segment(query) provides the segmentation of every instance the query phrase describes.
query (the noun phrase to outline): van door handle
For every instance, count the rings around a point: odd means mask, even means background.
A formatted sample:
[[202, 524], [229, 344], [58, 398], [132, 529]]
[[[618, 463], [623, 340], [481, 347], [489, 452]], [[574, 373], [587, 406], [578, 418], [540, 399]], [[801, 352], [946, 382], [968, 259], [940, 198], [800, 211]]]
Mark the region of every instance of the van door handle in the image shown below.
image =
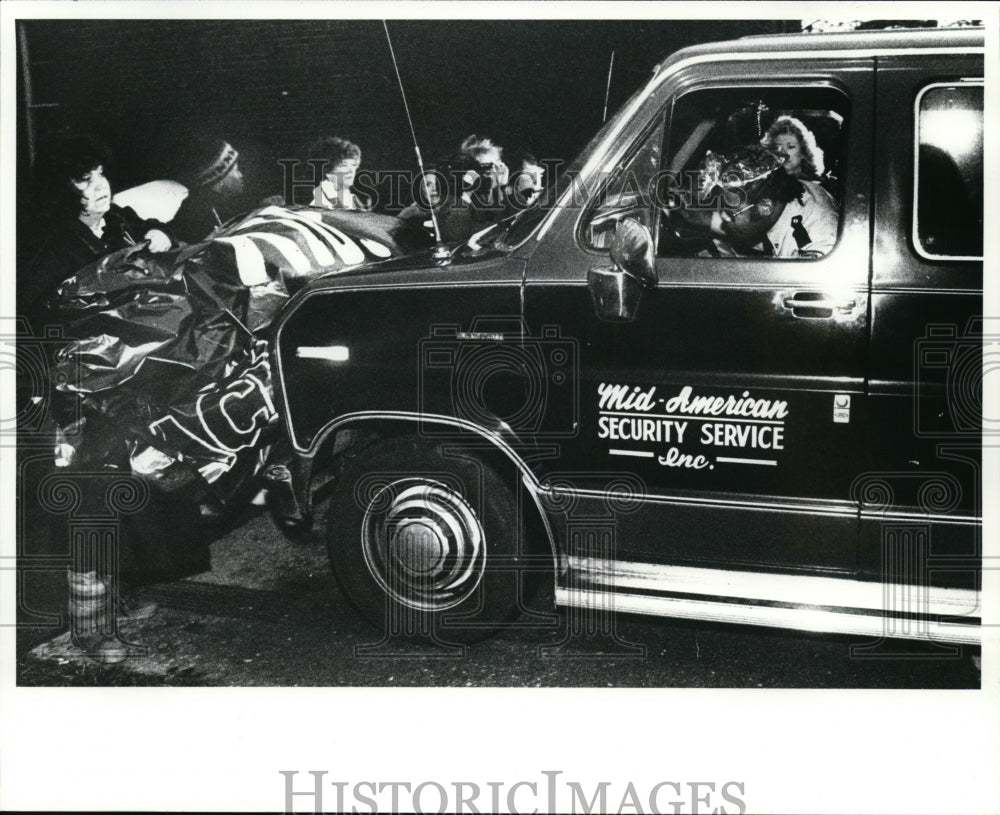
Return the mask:
[[834, 299], [820, 292], [798, 292], [793, 297], [784, 299], [784, 308], [791, 309], [796, 316], [811, 318], [831, 317], [834, 311], [843, 314], [850, 314], [858, 307], [856, 298], [842, 299]]

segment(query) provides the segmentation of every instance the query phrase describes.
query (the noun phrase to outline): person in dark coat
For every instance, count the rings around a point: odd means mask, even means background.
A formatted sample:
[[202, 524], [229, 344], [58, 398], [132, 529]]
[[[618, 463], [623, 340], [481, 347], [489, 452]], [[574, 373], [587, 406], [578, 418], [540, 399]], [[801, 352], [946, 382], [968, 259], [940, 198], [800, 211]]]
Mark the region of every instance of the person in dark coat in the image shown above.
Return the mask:
[[[52, 143], [36, 162], [34, 180], [39, 204], [34, 233], [35, 249], [17, 281], [19, 313], [38, 323], [31, 328], [39, 332], [43, 318], [53, 315], [45, 310], [46, 301], [55, 301], [60, 284], [73, 278], [81, 269], [115, 251], [146, 243], [150, 252], [170, 250], [173, 241], [159, 222], [141, 219], [133, 209], [112, 204], [112, 189], [105, 172], [109, 157], [107, 149], [85, 137], [67, 137]], [[144, 528], [132, 517], [122, 521], [114, 537], [100, 532], [115, 516], [110, 510], [119, 491], [123, 496], [129, 487], [108, 487], [116, 483], [126, 484], [121, 467], [63, 461], [61, 456], [55, 461], [78, 496], [77, 514], [93, 519], [94, 528], [78, 535], [68, 517], [42, 524], [41, 534], [51, 533], [53, 539], [70, 539], [70, 562], [67, 569], [69, 624], [72, 642], [84, 654], [102, 663], [115, 663], [142, 651], [119, 636], [119, 622], [147, 617], [156, 611], [155, 603], [140, 603], [120, 577], [127, 569], [138, 575], [144, 569], [142, 545], [152, 527], [170, 528], [169, 522], [144, 516]], [[97, 415], [86, 417], [90, 426], [105, 418]], [[56, 451], [64, 449], [57, 431], [55, 435]], [[121, 416], [108, 416], [107, 422], [122, 421]], [[91, 426], [90, 433], [101, 434]], [[124, 516], [133, 510], [126, 506]]]
[[189, 146], [177, 174], [177, 180], [188, 188], [189, 193], [170, 225], [172, 233], [176, 238], [187, 243], [195, 243], [203, 240], [232, 216], [238, 214], [239, 204], [244, 188], [244, 180], [238, 161], [239, 153], [232, 145], [221, 139], [202, 139]]
[[25, 273], [18, 275], [17, 292], [19, 313], [33, 317], [62, 281], [73, 276], [79, 269], [114, 251], [147, 241], [151, 252], [161, 252], [171, 248], [173, 242], [162, 223], [141, 219], [133, 209], [112, 204], [112, 191], [105, 170], [109, 162], [108, 150], [87, 137], [67, 137], [51, 144], [41, 156], [35, 167], [35, 191], [38, 201], [34, 248]]

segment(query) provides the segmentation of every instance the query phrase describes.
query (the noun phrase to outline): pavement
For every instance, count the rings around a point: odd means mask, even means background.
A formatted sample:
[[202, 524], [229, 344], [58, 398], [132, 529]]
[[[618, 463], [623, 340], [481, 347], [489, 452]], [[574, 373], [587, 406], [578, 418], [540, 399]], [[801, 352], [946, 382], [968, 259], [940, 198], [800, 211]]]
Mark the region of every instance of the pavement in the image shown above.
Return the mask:
[[806, 687], [979, 688], [978, 649], [949, 650], [933, 645], [890, 643], [859, 659], [851, 638], [620, 615], [611, 630], [585, 636], [568, 623], [566, 613], [554, 610], [551, 590], [540, 591], [526, 618], [492, 638], [471, 647], [442, 647], [437, 643], [384, 639], [354, 612], [338, 588], [328, 565], [322, 525], [299, 539], [289, 539], [277, 530], [266, 512], [261, 511], [211, 544], [212, 570], [180, 580], [148, 586], [141, 595], [160, 604], [158, 612], [149, 619], [121, 623], [119, 637], [133, 646], [133, 656], [117, 666], [100, 666], [75, 649], [60, 626], [19, 630], [17, 682], [24, 686], [284, 686], [709, 687]]

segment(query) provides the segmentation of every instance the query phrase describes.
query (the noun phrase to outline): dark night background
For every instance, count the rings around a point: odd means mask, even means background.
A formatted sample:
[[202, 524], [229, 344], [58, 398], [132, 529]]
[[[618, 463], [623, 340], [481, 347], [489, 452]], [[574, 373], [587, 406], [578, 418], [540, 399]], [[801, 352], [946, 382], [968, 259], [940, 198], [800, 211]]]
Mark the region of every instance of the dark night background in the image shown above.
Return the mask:
[[[52, 134], [81, 132], [104, 140], [115, 156], [109, 174], [116, 190], [168, 175], [166, 158], [196, 132], [222, 136], [238, 147], [251, 198], [282, 192], [279, 158], [301, 158], [308, 143], [320, 135], [341, 135], [361, 145], [364, 170], [415, 169], [416, 162], [381, 21], [27, 20], [19, 22], [19, 199], [26, 200], [32, 150]], [[615, 52], [608, 115], [648, 78], [653, 65], [675, 50], [693, 43], [800, 29], [798, 21], [390, 21], [389, 26], [425, 159], [451, 154], [469, 133], [487, 134], [510, 152], [526, 145], [545, 158], [571, 159], [601, 125], [611, 52]]]

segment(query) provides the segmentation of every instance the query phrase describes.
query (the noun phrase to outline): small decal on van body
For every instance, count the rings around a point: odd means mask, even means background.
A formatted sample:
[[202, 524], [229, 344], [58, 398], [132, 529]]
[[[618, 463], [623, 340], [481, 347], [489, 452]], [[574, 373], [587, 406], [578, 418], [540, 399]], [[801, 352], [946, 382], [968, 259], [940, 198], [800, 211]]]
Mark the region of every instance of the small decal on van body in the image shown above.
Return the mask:
[[848, 394], [835, 394], [833, 404], [833, 421], [836, 423], [850, 423], [850, 414], [851, 396]]

